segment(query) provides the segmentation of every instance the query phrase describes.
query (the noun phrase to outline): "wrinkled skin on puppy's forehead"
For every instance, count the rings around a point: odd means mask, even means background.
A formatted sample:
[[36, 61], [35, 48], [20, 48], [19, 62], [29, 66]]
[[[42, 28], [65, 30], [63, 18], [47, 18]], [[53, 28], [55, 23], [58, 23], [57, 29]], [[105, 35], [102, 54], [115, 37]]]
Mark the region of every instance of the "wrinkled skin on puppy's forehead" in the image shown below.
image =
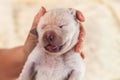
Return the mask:
[[49, 10], [47, 11], [44, 16], [44, 20], [46, 20], [46, 22], [44, 22], [48, 25], [49, 24], [53, 25], [52, 24], [54, 25], [55, 24], [59, 26], [60, 25], [65, 25], [70, 24], [71, 20], [73, 22], [77, 22], [75, 21], [76, 11], [75, 9], [68, 10], [70, 9], [57, 8], [59, 9], [55, 9]]

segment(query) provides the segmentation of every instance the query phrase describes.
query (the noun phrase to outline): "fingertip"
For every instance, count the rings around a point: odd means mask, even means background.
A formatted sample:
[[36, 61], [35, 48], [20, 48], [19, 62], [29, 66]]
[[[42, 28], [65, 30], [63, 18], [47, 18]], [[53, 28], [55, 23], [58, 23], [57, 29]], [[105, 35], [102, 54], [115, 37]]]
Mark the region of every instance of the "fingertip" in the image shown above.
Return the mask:
[[84, 58], [85, 60], [85, 56], [83, 52], [80, 53], [82, 54], [80, 54], [83, 60]]
[[43, 6], [42, 6], [39, 11], [36, 15], [33, 22], [32, 28], [38, 27], [37, 26], [38, 22], [43, 15], [45, 14], [46, 10]]
[[46, 11], [46, 10], [42, 5], [39, 11], [39, 14], [43, 15]]
[[43, 6], [41, 6], [41, 9], [45, 11], [46, 11], [45, 7]]
[[79, 21], [80, 20], [82, 22], [86, 21], [85, 20], [85, 18], [82, 13], [83, 12], [81, 12], [77, 10], [76, 13], [76, 15]]

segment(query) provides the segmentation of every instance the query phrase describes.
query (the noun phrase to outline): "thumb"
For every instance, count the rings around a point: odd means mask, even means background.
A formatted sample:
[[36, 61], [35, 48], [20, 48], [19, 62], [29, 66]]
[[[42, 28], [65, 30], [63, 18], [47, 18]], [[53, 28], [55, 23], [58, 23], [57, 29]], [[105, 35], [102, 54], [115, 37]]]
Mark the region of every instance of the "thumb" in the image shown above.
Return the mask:
[[37, 13], [35, 17], [33, 22], [32, 27], [26, 40], [24, 46], [24, 50], [26, 54], [29, 54], [35, 46], [37, 42], [37, 33], [36, 35], [37, 31], [36, 33], [36, 28], [41, 17], [42, 16], [43, 16], [46, 11], [44, 7], [41, 7], [40, 11]]

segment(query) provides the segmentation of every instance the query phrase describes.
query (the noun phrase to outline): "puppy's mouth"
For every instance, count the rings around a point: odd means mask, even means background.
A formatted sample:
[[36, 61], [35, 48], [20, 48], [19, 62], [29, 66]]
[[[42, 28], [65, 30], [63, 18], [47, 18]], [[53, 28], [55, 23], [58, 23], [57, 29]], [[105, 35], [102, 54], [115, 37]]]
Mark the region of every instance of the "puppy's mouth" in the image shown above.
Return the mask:
[[45, 49], [50, 52], [58, 52], [62, 49], [63, 45], [62, 46], [52, 45], [54, 44], [49, 44], [45, 46]]

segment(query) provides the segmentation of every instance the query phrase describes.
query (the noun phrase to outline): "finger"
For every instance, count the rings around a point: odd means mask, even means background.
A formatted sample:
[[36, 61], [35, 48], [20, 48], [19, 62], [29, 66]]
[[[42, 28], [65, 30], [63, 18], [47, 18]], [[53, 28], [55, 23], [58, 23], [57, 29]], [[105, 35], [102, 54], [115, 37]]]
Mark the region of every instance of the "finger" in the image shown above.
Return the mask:
[[76, 16], [79, 21], [84, 22], [85, 21], [85, 17], [83, 16], [82, 11], [81, 13], [78, 9], [76, 12]]
[[46, 11], [47, 10], [43, 7], [41, 7], [41, 8], [37, 14], [36, 15], [33, 22], [32, 29], [35, 28], [36, 28], [41, 16], [43, 16]]
[[37, 31], [36, 28], [40, 19], [41, 15], [42, 17], [46, 11], [44, 7], [41, 7], [41, 8], [37, 14], [36, 15], [34, 19], [32, 27], [30, 31], [30, 33], [32, 33], [34, 35], [38, 37]]
[[43, 16], [46, 11], [44, 7], [42, 7], [35, 17], [33, 23], [32, 27], [26, 41], [24, 45], [24, 52], [27, 54], [29, 54], [36, 45], [36, 43], [39, 41], [37, 41], [36, 28], [38, 23], [41, 16]]
[[83, 41], [85, 36], [85, 31], [83, 26], [82, 25], [83, 24], [79, 24], [81, 25], [80, 27], [80, 31], [77, 44], [76, 43], [75, 50], [77, 52], [81, 52], [82, 46]]
[[85, 30], [82, 24], [80, 22], [80, 32], [78, 40], [83, 41], [85, 37], [85, 33], [86, 35]]
[[85, 35], [85, 30], [83, 26], [82, 25], [81, 23], [80, 26], [81, 24], [80, 31], [78, 41], [77, 45], [75, 47], [75, 52], [81, 53], [80, 54], [80, 55], [82, 58], [83, 60], [85, 58], [84, 53], [80, 50], [82, 50], [82, 45]]
[[78, 43], [75, 47], [75, 52], [76, 52], [80, 53], [81, 51], [81, 47], [82, 49], [81, 45], [78, 45]]
[[[84, 22], [85, 20], [84, 16], [83, 16], [82, 12], [81, 12], [78, 10], [76, 10], [76, 17], [79, 21]], [[70, 10], [72, 10], [72, 8], [67, 8]]]
[[83, 52], [80, 53], [80, 54], [83, 60], [84, 58], [85, 60], [85, 56]]

